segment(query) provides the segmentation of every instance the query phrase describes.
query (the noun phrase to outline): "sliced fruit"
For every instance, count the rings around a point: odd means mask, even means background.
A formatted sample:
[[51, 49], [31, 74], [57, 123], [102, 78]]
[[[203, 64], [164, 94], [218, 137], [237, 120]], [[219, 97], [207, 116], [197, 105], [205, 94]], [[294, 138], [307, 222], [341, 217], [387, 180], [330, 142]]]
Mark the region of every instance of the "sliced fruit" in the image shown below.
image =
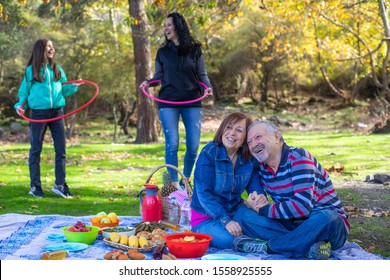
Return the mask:
[[185, 242], [191, 242], [195, 240], [195, 237], [193, 236], [185, 236], [184, 239]]
[[100, 222], [101, 223], [111, 223], [111, 220], [108, 218], [102, 218]]

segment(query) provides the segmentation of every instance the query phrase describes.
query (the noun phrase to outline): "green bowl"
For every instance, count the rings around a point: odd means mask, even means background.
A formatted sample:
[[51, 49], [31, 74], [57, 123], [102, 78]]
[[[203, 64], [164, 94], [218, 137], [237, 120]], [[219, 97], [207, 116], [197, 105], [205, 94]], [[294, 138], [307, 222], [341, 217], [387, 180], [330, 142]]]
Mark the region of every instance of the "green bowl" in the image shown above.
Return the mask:
[[96, 226], [86, 226], [86, 228], [90, 228], [91, 230], [87, 232], [71, 232], [66, 230], [72, 226], [66, 226], [68, 227], [63, 227], [62, 229], [66, 238], [68, 242], [72, 242], [83, 243], [89, 245], [93, 244], [97, 237], [100, 228]]

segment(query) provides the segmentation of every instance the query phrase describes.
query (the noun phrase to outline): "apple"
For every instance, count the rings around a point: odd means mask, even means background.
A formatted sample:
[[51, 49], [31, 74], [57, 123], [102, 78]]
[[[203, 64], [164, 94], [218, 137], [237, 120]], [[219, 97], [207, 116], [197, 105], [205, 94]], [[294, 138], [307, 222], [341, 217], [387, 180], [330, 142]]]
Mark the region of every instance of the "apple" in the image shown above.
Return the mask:
[[95, 216], [102, 218], [100, 217], [107, 216], [107, 214], [103, 211], [96, 214], [98, 215]]

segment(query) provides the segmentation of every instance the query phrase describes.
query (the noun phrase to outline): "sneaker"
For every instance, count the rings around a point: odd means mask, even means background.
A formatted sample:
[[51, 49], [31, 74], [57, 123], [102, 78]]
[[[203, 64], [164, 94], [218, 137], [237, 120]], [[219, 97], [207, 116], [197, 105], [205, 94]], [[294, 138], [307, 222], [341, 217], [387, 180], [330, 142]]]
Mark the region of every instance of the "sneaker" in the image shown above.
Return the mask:
[[66, 183], [65, 185], [54, 185], [54, 187], [50, 190], [53, 192], [58, 195], [62, 196], [64, 198], [73, 198], [73, 195], [70, 193], [69, 188]]
[[251, 238], [247, 236], [243, 235], [236, 237], [233, 242], [233, 250], [238, 251], [236, 252], [252, 253], [263, 254], [267, 254], [267, 242], [263, 240], [255, 238]]
[[43, 192], [41, 187], [31, 187], [29, 193], [31, 195], [35, 197], [44, 198], [45, 196]]
[[310, 248], [308, 254], [307, 252], [307, 256], [309, 259], [322, 260], [326, 260], [330, 258], [331, 256], [331, 246], [330, 242], [320, 241], [321, 242], [314, 243]]
[[67, 198], [73, 198], [74, 196], [70, 191], [68, 185], [66, 184], [64, 184], [64, 192], [67, 196]]

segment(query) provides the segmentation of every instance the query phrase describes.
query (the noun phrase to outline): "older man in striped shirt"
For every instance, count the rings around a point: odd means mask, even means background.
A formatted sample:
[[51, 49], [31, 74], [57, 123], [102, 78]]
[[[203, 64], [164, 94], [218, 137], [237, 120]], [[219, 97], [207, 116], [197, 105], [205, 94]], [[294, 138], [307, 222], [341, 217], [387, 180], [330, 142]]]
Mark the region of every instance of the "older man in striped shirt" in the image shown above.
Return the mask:
[[[343, 246], [347, 239], [350, 227], [346, 214], [326, 170], [321, 165], [306, 149], [291, 147], [286, 144], [280, 131], [272, 122], [261, 120], [256, 120], [248, 127], [247, 143], [252, 154], [259, 162], [259, 172], [261, 176], [261, 184], [268, 195], [272, 198], [272, 203], [262, 194], [252, 194], [248, 197], [247, 204], [255, 211], [255, 215], [251, 215], [243, 218], [243, 232], [247, 235], [236, 238], [234, 248], [239, 251], [266, 251], [270, 253], [278, 253], [297, 258], [304, 257], [316, 259], [328, 259], [331, 255], [331, 249], [335, 250]], [[252, 238], [260, 238], [263, 240], [256, 240]]]

